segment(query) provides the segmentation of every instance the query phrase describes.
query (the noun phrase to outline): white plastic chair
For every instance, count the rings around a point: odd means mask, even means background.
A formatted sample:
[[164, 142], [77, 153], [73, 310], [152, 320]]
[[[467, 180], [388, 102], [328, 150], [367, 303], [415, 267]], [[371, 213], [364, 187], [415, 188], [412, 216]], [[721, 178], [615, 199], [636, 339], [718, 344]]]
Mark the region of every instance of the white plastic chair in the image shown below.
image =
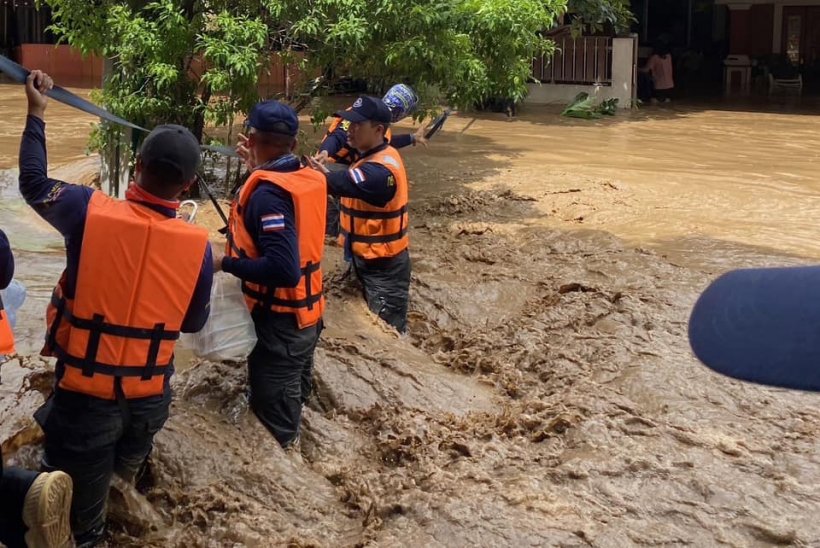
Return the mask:
[[802, 87], [803, 83], [802, 79], [802, 75], [798, 75], [797, 78], [789, 79], [777, 79], [770, 73], [768, 74], [769, 82], [769, 93], [774, 92], [777, 88], [798, 90], [798, 93], [802, 92]]

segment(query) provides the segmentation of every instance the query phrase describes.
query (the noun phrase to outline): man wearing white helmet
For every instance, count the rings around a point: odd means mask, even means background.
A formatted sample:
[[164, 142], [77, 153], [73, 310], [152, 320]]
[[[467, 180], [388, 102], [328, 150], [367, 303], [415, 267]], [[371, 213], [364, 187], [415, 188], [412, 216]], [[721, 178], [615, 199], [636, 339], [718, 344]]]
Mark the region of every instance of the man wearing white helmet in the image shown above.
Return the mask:
[[[315, 159], [322, 163], [333, 163], [352, 164], [356, 159], [356, 150], [349, 145], [348, 138], [348, 131], [349, 123], [338, 116], [335, 116], [324, 137]], [[391, 111], [392, 123], [396, 123], [411, 114], [415, 109], [418, 103], [418, 97], [410, 87], [404, 84], [397, 84], [390, 88], [382, 99]], [[389, 129], [386, 136], [391, 147], [398, 149], [417, 144], [427, 145], [427, 140], [424, 135], [425, 131], [423, 125], [413, 134], [403, 134], [393, 136]]]

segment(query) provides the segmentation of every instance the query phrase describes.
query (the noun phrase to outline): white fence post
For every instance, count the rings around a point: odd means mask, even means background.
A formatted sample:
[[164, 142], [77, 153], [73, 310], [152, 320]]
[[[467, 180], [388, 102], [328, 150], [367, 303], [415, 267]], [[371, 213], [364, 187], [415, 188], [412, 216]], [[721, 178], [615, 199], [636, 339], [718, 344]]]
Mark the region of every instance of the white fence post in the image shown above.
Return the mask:
[[619, 98], [619, 106], [624, 107], [631, 107], [634, 94], [635, 68], [635, 40], [632, 36], [625, 38], [617, 38], [613, 39], [612, 74], [612, 96]]

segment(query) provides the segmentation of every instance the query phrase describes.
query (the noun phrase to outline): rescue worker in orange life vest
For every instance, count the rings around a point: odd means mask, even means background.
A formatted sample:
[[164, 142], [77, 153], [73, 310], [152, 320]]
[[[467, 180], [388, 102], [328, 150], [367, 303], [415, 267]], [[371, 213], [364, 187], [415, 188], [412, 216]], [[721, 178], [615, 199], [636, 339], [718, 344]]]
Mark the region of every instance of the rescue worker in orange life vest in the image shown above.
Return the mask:
[[[71, 479], [63, 472], [40, 473], [16, 467], [4, 467], [2, 453], [0, 451], [0, 544], [13, 548], [32, 546], [54, 548], [66, 546], [70, 541], [69, 512], [72, 488]], [[6, 234], [0, 229], [0, 289], [5, 289], [11, 282], [14, 272], [14, 259]], [[14, 353], [14, 342], [10, 326], [0, 298], [0, 368], [5, 355]]]
[[145, 138], [136, 161], [135, 180], [123, 200], [112, 199], [100, 191], [47, 178], [44, 114], [51, 80], [39, 71], [32, 71], [27, 83], [28, 115], [20, 149], [20, 192], [29, 205], [66, 238], [66, 269], [54, 291], [47, 315], [46, 343], [42, 354], [57, 357], [55, 392], [34, 416], [45, 433], [43, 469], [67, 471], [75, 483], [70, 522], [78, 546], [94, 546], [104, 535], [106, 501], [114, 472], [127, 481], [134, 480], [152, 449], [153, 438], [167, 420], [171, 398], [169, 381], [173, 371], [174, 346], [180, 332], [200, 331], [208, 318], [213, 266], [207, 231], [176, 219], [179, 195], [193, 184], [200, 161], [199, 143], [189, 131], [177, 125], [158, 126]]
[[255, 325], [258, 341], [248, 358], [250, 405], [257, 417], [284, 448], [290, 447], [298, 440], [302, 409], [310, 394], [314, 353], [322, 328], [323, 300], [321, 263], [323, 252], [327, 193], [324, 178], [314, 170], [303, 167], [294, 153], [299, 120], [293, 108], [274, 100], [256, 104], [249, 114], [249, 136], [241, 136], [237, 151], [244, 159], [251, 174], [234, 198], [230, 216], [226, 257], [216, 257], [215, 267], [242, 279], [243, 291]]
[[346, 258], [352, 259], [354, 269], [363, 286], [365, 299], [371, 311], [402, 333], [406, 331], [411, 266], [408, 233], [408, 183], [404, 164], [397, 150], [388, 144], [385, 135], [392, 119], [390, 111], [384, 102], [374, 97], [363, 96], [356, 100], [351, 109], [336, 114], [349, 122], [349, 143], [357, 150], [360, 159], [347, 171], [331, 172], [314, 159], [310, 165], [325, 173], [329, 193], [340, 198], [340, 232]]

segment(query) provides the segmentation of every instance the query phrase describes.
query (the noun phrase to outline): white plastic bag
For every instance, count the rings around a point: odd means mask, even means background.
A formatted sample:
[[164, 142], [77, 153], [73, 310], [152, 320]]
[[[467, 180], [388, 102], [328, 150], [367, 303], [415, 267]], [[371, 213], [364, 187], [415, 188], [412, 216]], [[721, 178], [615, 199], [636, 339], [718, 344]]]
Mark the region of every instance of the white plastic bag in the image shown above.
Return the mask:
[[210, 304], [210, 316], [202, 330], [197, 333], [183, 335], [182, 344], [191, 349], [196, 356], [214, 361], [243, 360], [249, 355], [257, 341], [254, 325], [244, 299], [241, 289], [241, 281], [233, 275], [217, 271], [214, 276]]
[[16, 313], [23, 304], [26, 298], [26, 287], [20, 282], [15, 279], [13, 279], [7, 288], [0, 291], [0, 297], [2, 299], [5, 310], [8, 315], [12, 329], [16, 326]]

